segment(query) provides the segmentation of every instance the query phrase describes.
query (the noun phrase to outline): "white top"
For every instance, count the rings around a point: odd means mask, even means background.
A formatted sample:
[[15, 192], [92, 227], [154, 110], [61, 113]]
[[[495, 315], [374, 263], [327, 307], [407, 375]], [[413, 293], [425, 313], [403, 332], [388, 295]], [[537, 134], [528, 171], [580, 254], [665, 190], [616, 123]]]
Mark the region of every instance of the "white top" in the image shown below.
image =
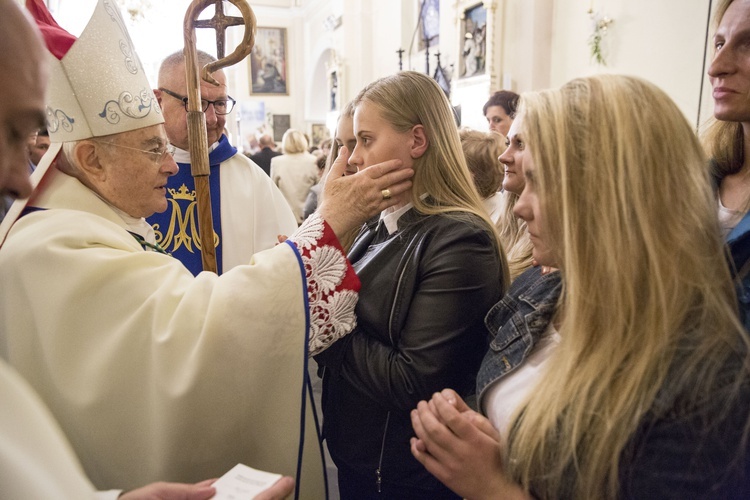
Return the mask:
[[494, 194], [483, 200], [484, 206], [488, 213], [493, 224], [496, 224], [499, 219], [502, 212], [503, 200], [503, 192], [499, 191]]
[[385, 226], [389, 234], [389, 235], [395, 233], [398, 229], [397, 223], [401, 216], [413, 207], [413, 203], [410, 202], [402, 207], [397, 208], [393, 207], [388, 208], [381, 212], [380, 216], [380, 220]]
[[527, 396], [535, 387], [539, 379], [544, 372], [544, 368], [552, 354], [560, 343], [561, 337], [551, 324], [547, 330], [524, 362], [512, 372], [493, 384], [488, 390], [484, 411], [490, 421], [503, 437], [507, 439], [511, 418], [517, 409], [525, 400]]
[[306, 152], [295, 154], [284, 154], [271, 158], [270, 177], [279, 188], [289, 204], [298, 222], [302, 222], [304, 205], [310, 188], [318, 182], [318, 170], [315, 156]]
[[718, 214], [720, 226], [723, 238], [726, 238], [735, 226], [740, 222], [745, 214], [745, 212], [730, 209], [724, 206], [719, 196], [718, 198]]

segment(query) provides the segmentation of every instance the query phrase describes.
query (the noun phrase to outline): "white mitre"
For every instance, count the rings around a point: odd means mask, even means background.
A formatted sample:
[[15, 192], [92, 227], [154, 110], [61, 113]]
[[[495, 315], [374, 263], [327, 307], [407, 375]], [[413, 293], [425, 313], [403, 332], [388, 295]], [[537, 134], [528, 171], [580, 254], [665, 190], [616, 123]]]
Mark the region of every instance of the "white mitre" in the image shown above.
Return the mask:
[[[62, 143], [125, 132], [163, 123], [163, 117], [119, 10], [113, 0], [99, 0], [89, 22], [80, 37], [65, 51], [73, 37], [58, 26], [41, 1], [26, 2], [41, 30], [49, 51], [48, 61], [50, 73], [46, 102], [46, 121], [51, 143], [49, 149], [40, 162], [31, 178], [34, 191], [29, 199], [33, 199], [41, 180], [48, 171], [62, 148]], [[0, 226], [0, 244], [27, 204], [28, 200], [16, 200]]]
[[164, 122], [158, 103], [151, 89], [119, 10], [113, 0], [99, 0], [89, 22], [81, 35], [61, 60], [50, 54], [50, 74], [47, 103], [47, 127], [51, 142], [66, 142], [130, 131]]

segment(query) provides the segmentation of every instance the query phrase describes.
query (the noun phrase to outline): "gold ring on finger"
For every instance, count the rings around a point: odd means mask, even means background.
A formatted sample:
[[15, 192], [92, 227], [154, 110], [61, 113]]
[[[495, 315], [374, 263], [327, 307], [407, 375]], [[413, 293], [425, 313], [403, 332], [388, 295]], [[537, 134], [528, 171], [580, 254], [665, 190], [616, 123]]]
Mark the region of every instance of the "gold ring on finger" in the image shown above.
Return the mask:
[[390, 199], [392, 195], [390, 190], [388, 189], [383, 189], [381, 192], [382, 196], [384, 200], [388, 200]]

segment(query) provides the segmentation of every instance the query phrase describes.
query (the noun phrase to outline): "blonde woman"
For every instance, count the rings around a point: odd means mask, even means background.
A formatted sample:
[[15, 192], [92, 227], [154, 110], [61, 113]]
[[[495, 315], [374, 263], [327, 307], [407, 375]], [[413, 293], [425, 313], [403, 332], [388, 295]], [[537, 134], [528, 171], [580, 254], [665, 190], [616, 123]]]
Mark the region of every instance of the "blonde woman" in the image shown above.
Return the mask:
[[446, 95], [432, 79], [417, 72], [402, 72], [367, 85], [355, 99], [353, 125], [357, 143], [347, 161], [361, 171], [386, 159], [395, 159], [416, 172], [411, 192], [398, 196], [384, 190], [383, 197], [397, 199], [396, 210], [384, 212], [365, 226], [348, 254], [362, 283], [356, 310], [358, 325], [345, 342], [336, 342], [325, 355], [315, 358], [325, 368], [323, 388], [324, 435], [339, 475], [341, 499], [399, 498], [420, 499], [457, 498], [410, 455], [408, 438], [412, 435], [409, 412], [418, 402], [448, 384], [462, 393], [472, 392], [477, 369], [487, 347], [487, 337], [482, 321], [487, 310], [501, 297], [507, 282], [507, 266], [492, 224], [485, 213], [462, 154], [458, 133]]
[[522, 168], [525, 143], [522, 134], [518, 131], [522, 121], [516, 118], [511, 125], [506, 140], [506, 148], [498, 159], [504, 167], [503, 190], [503, 195], [499, 218], [497, 219], [496, 224], [500, 239], [507, 256], [511, 281], [513, 281], [533, 265], [532, 247], [525, 221], [517, 217], [514, 211], [515, 204], [525, 185]]
[[750, 30], [750, 0], [721, 0], [715, 13], [716, 29], [714, 40], [715, 54], [708, 71], [713, 89], [714, 105], [714, 117], [708, 127], [704, 138], [712, 165], [722, 229], [727, 238], [738, 283], [738, 294], [745, 327], [750, 330], [750, 218], [747, 214], [750, 207], [750, 155], [745, 154], [750, 148], [750, 54], [747, 49], [746, 33]]
[[[604, 75], [572, 81], [558, 90], [524, 95], [520, 112], [527, 148], [523, 166], [526, 185], [515, 211], [528, 222], [536, 261], [561, 268], [563, 287], [555, 315], [549, 321], [547, 338], [553, 345], [536, 345], [538, 371], [524, 398], [505, 422], [495, 422], [469, 410], [456, 394], [448, 390], [419, 405], [412, 418], [417, 438], [412, 441], [412, 453], [453, 490], [468, 498], [747, 498], [750, 492], [747, 441], [749, 403], [748, 340], [738, 320], [729, 269], [724, 259], [712, 192], [701, 147], [677, 106], [656, 86], [632, 77]], [[497, 359], [490, 350], [482, 366]], [[484, 403], [493, 406], [504, 404], [498, 399]]]
[[503, 176], [498, 159], [502, 151], [503, 136], [495, 132], [484, 132], [468, 129], [462, 129], [459, 133], [466, 162], [473, 178], [474, 184], [493, 223], [496, 223], [499, 217], [502, 204], [502, 193], [498, 192], [502, 184]]
[[283, 155], [271, 158], [271, 169], [270, 174], [273, 181], [279, 188], [287, 201], [299, 224], [304, 220], [303, 214], [305, 201], [310, 188], [318, 182], [317, 162], [315, 156], [308, 152], [308, 141], [303, 133], [294, 129], [288, 129], [282, 137], [282, 143]]

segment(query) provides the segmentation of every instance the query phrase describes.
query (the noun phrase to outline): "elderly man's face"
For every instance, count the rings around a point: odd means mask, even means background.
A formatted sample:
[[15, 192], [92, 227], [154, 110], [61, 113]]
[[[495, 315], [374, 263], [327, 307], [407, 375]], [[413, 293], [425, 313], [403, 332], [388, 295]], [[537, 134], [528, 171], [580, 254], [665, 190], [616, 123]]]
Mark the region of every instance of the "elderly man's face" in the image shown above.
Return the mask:
[[47, 71], [44, 61], [44, 50], [38, 37], [13, 1], [0, 0], [0, 31], [3, 35], [0, 39], [0, 127], [0, 193], [14, 197], [28, 197], [32, 191], [29, 179], [27, 140], [29, 136], [44, 125], [44, 91], [47, 80]]
[[167, 209], [166, 192], [167, 179], [178, 172], [178, 168], [171, 154], [167, 153], [168, 140], [163, 125], [156, 125], [94, 140], [97, 145], [97, 155], [102, 169], [97, 175], [89, 177], [89, 181], [97, 192], [106, 200], [132, 217], [148, 217], [157, 212], [162, 212]]

